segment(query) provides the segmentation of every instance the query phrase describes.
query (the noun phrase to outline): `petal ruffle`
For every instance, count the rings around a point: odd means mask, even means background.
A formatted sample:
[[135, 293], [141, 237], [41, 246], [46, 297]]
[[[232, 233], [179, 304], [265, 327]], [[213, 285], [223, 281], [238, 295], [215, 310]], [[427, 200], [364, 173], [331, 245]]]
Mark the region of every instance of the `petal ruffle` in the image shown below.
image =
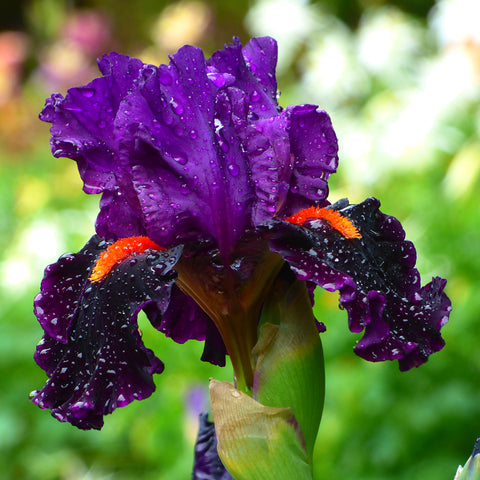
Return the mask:
[[138, 199], [133, 188], [131, 176], [127, 160], [121, 157], [119, 146], [120, 137], [115, 124], [118, 115], [125, 110], [122, 103], [126, 95], [133, 90], [143, 68], [143, 63], [139, 60], [114, 53], [102, 57], [98, 64], [103, 77], [97, 78], [85, 86], [69, 89], [65, 97], [59, 94], [55, 94], [47, 100], [39, 119], [51, 123], [51, 148], [54, 156], [71, 158], [77, 162], [80, 175], [84, 183], [84, 191], [90, 194], [103, 193], [100, 206], [101, 211], [97, 219], [97, 233], [108, 240], [135, 235], [144, 235], [143, 220]]
[[176, 276], [172, 269], [181, 254], [181, 247], [163, 252], [148, 250], [119, 262], [101, 282], [90, 283], [88, 279], [100, 250], [105, 247], [105, 242], [95, 235], [79, 253], [62, 257], [57, 263], [47, 268], [41, 292], [35, 301], [35, 310], [46, 333], [36, 349], [35, 358], [38, 365], [45, 370], [49, 378], [45, 386], [39, 391], [33, 393], [32, 400], [42, 408], [50, 408], [54, 416], [61, 421], [67, 421], [82, 429], [101, 428], [104, 416], [118, 407], [125, 406], [134, 400], [148, 397], [155, 390], [152, 375], [163, 371], [163, 363], [142, 343], [136, 320], [139, 311], [151, 302], [155, 302], [157, 308], [165, 311], [169, 303], [170, 291]]
[[41, 120], [52, 123], [51, 132], [51, 146], [53, 155], [57, 157], [67, 157], [77, 161], [80, 174], [84, 182], [84, 190], [88, 193], [99, 193], [104, 190], [114, 188], [116, 184], [115, 174], [119, 172], [120, 164], [118, 154], [118, 139], [114, 127], [114, 122], [124, 97], [133, 87], [143, 65], [142, 61], [115, 53], [112, 53], [103, 57], [98, 63], [100, 71], [104, 76], [96, 79], [85, 86], [69, 89], [65, 97], [59, 94], [54, 94], [47, 101], [40, 115]]
[[300, 279], [310, 281], [330, 291], [340, 290], [340, 306], [348, 310], [349, 326], [352, 332], [365, 332], [355, 349], [355, 353], [370, 361], [397, 360], [402, 371], [424, 363], [430, 354], [441, 349], [444, 343], [439, 331], [447, 321], [451, 309], [450, 301], [443, 291], [446, 281], [436, 278], [421, 289], [419, 272], [415, 269], [416, 254], [413, 244], [405, 239], [405, 234], [398, 220], [379, 211], [380, 202], [372, 197], [359, 205], [350, 205], [346, 202], [340, 202], [332, 207], [345, 217], [349, 218], [361, 233], [362, 239], [348, 239], [330, 227], [329, 223], [318, 219], [307, 221], [303, 226], [277, 222], [270, 224], [270, 243], [272, 250], [282, 255]]
[[226, 45], [224, 49], [214, 53], [208, 61], [210, 78], [215, 78], [214, 83], [226, 89], [232, 89], [242, 92], [243, 105], [248, 109], [249, 118], [253, 120], [271, 118], [277, 114], [277, 87], [275, 75], [275, 70], [277, 59], [277, 44], [271, 37], [260, 37], [251, 40], [243, 49], [238, 37], [231, 45]]

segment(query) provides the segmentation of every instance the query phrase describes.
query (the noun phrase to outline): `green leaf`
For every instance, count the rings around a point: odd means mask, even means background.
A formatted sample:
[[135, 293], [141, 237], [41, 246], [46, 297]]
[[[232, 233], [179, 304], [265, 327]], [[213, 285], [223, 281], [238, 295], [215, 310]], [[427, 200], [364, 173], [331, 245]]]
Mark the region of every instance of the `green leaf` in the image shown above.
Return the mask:
[[278, 408], [265, 406], [238, 390], [230, 383], [211, 380], [210, 385], [211, 406], [216, 430], [218, 453], [224, 465], [236, 480], [312, 480], [312, 473], [303, 444], [303, 439], [297, 422], [291, 408]]

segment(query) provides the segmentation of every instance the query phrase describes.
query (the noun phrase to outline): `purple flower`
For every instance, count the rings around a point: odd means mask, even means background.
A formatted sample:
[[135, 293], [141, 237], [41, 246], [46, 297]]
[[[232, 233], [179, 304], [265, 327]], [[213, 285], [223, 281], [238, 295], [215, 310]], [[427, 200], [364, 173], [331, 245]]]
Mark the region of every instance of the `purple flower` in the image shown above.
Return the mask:
[[340, 292], [340, 305], [348, 311], [350, 330], [365, 333], [354, 351], [372, 361], [398, 359], [402, 370], [417, 366], [444, 345], [438, 330], [447, 321], [451, 303], [443, 292], [445, 281], [437, 278], [422, 288], [415, 264], [415, 251], [397, 220], [380, 212], [378, 200], [370, 199], [356, 206], [344, 201], [331, 206], [327, 200], [329, 175], [337, 169], [337, 139], [328, 115], [313, 105], [278, 107], [275, 75], [276, 43], [272, 38], [256, 38], [242, 48], [238, 40], [206, 60], [200, 50], [187, 45], [171, 58], [170, 64], [157, 67], [115, 53], [103, 57], [98, 64], [103, 75], [84, 87], [70, 89], [64, 98], [56, 93], [47, 101], [40, 118], [52, 124], [51, 150], [55, 156], [75, 159], [87, 193], [102, 193], [96, 227], [97, 233], [79, 253], [65, 257], [48, 267], [34, 309], [46, 333], [35, 358], [50, 378], [44, 388], [33, 395], [33, 402], [50, 409], [55, 416], [83, 428], [100, 428], [104, 415], [136, 398], [145, 398], [154, 390], [152, 374], [161, 372], [162, 364], [142, 343], [135, 324], [138, 312], [143, 309], [154, 326], [179, 343], [194, 339], [206, 341], [202, 359], [222, 366], [229, 353], [239, 385], [251, 388], [253, 380], [251, 351], [256, 342], [258, 322], [265, 298], [285, 263], [312, 289], [316, 285]]
[[199, 430], [196, 442], [194, 464], [192, 476], [192, 480], [232, 480], [233, 478], [225, 468], [220, 459], [217, 452], [217, 441], [214, 423], [208, 420], [208, 413], [199, 414]]

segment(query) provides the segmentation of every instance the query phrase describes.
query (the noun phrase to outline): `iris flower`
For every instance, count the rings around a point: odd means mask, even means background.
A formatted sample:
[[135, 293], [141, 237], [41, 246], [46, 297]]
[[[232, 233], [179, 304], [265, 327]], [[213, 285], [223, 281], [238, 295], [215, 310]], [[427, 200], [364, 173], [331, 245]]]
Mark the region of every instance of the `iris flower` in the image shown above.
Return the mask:
[[98, 61], [102, 76], [82, 87], [49, 97], [39, 118], [51, 124], [52, 155], [76, 160], [86, 194], [101, 194], [95, 234], [78, 253], [67, 254], [48, 267], [33, 307], [45, 333], [36, 350], [35, 360], [49, 377], [43, 389], [32, 393], [32, 400], [42, 408], [49, 408], [55, 417], [83, 429], [102, 427], [104, 415], [137, 399], [147, 398], [154, 390], [153, 374], [161, 373], [165, 365], [142, 342], [136, 319], [142, 309], [154, 327], [180, 344], [191, 339], [204, 341], [202, 360], [224, 366], [226, 353], [230, 356], [238, 388], [248, 391], [253, 385], [252, 354], [262, 307], [277, 276], [292, 272], [312, 290], [317, 286], [340, 293], [339, 305], [347, 311], [350, 331], [364, 333], [354, 350], [360, 356], [370, 361], [397, 360], [402, 371], [424, 363], [430, 354], [444, 347], [439, 328], [447, 322], [451, 303], [443, 291], [446, 281], [436, 277], [422, 288], [416, 265], [416, 252], [398, 220], [379, 211], [380, 202], [372, 197], [354, 206], [345, 199], [333, 204], [328, 201], [328, 177], [338, 169], [338, 143], [329, 115], [314, 105], [278, 106], [275, 72], [277, 47], [273, 38], [254, 38], [243, 48], [238, 39], [206, 60], [201, 50], [184, 45], [166, 65], [154, 66], [113, 52]]

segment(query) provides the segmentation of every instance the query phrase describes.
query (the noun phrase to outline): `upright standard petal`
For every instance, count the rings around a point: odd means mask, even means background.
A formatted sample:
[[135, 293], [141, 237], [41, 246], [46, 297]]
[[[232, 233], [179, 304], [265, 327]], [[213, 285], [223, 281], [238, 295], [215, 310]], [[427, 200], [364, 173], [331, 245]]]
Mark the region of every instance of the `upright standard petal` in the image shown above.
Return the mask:
[[441, 349], [445, 345], [439, 330], [447, 321], [451, 309], [450, 301], [443, 291], [446, 281], [436, 278], [421, 289], [419, 272], [415, 269], [416, 254], [413, 244], [405, 239], [405, 233], [398, 220], [379, 211], [380, 202], [373, 197], [357, 205], [350, 205], [345, 201], [328, 208], [290, 218], [284, 223], [277, 222], [269, 225], [270, 247], [287, 261], [299, 279], [312, 282], [330, 291], [340, 290], [340, 306], [348, 311], [350, 329], [354, 332], [365, 332], [354, 351], [360, 356], [371, 361], [398, 360], [400, 369], [406, 370], [424, 363], [430, 354]]
[[163, 363], [142, 343], [136, 320], [139, 311], [153, 301], [160, 310], [165, 311], [168, 305], [171, 287], [176, 277], [172, 269], [181, 254], [181, 247], [164, 252], [147, 248], [141, 253], [123, 256], [110, 266], [105, 276], [92, 280], [92, 271], [97, 262], [100, 251], [105, 249], [105, 242], [95, 235], [79, 253], [62, 257], [58, 262], [47, 268], [41, 292], [35, 299], [35, 311], [46, 333], [36, 349], [35, 359], [39, 366], [45, 370], [49, 378], [46, 384], [40, 391], [32, 392], [32, 401], [43, 408], [49, 408], [54, 416], [61, 421], [67, 421], [82, 429], [101, 428], [104, 416], [118, 407], [125, 406], [135, 399], [142, 399], [151, 395], [155, 388], [152, 375], [163, 371]]
[[249, 207], [252, 196], [250, 180], [239, 140], [231, 126], [231, 110], [230, 101], [208, 77], [202, 50], [186, 46], [173, 56], [170, 65], [144, 69], [141, 87], [125, 98], [125, 105], [130, 115], [120, 115], [116, 121], [123, 134], [122, 149], [129, 158], [134, 186], [140, 202], [148, 235], [161, 244], [172, 245], [199, 238], [214, 238], [222, 252], [228, 253], [244, 230], [250, 223]]
[[40, 119], [52, 123], [52, 151], [55, 156], [64, 156], [77, 160], [86, 193], [103, 193], [96, 228], [99, 235], [109, 240], [136, 235], [147, 235], [160, 244], [169, 247], [197, 239], [214, 240], [225, 260], [245, 231], [275, 216], [288, 215], [312, 202], [319, 204], [326, 200], [328, 176], [335, 171], [337, 162], [337, 142], [329, 117], [312, 105], [290, 107], [285, 110], [278, 106], [275, 73], [277, 46], [272, 37], [254, 38], [243, 48], [238, 39], [206, 60], [199, 49], [187, 45], [172, 56], [169, 65], [151, 66], [131, 58], [112, 53], [98, 63], [103, 76], [82, 87], [70, 89], [65, 97], [55, 94], [46, 103]]

